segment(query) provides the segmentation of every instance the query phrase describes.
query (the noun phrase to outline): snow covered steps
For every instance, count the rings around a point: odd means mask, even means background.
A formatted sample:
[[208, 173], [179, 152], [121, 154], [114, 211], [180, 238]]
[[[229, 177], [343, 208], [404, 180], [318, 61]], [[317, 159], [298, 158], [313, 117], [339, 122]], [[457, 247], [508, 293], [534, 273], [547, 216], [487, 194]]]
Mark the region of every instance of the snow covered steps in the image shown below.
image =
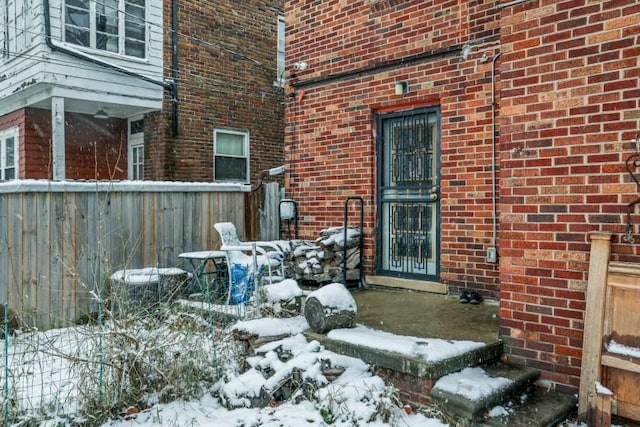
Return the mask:
[[340, 354], [358, 358], [373, 366], [393, 371], [400, 374], [405, 374], [415, 378], [435, 379], [447, 374], [458, 371], [466, 367], [497, 360], [502, 354], [502, 342], [487, 344], [471, 350], [463, 351], [459, 354], [436, 361], [428, 361], [418, 357], [412, 357], [401, 353], [375, 347], [375, 342], [365, 345], [360, 344], [353, 340], [349, 341], [345, 340], [333, 339], [330, 335], [318, 334], [308, 330], [304, 333], [309, 339], [318, 341], [328, 349]]
[[537, 370], [529, 368], [512, 366], [500, 363], [478, 367], [468, 367], [458, 372], [443, 376], [435, 383], [431, 393], [432, 401], [444, 411], [459, 418], [458, 426], [524, 426], [537, 427], [555, 426], [575, 411], [577, 400], [574, 396], [552, 391], [548, 391], [532, 385], [539, 375]]

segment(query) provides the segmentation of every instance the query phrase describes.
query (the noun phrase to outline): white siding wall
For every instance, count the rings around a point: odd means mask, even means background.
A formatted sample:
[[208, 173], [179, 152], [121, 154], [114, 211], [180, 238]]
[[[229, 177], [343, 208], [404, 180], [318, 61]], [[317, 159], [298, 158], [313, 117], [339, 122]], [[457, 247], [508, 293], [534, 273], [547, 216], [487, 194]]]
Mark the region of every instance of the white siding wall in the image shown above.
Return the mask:
[[[163, 94], [162, 87], [74, 57], [62, 52], [51, 52], [45, 43], [44, 10], [43, 0], [7, 0], [11, 2], [30, 2], [29, 15], [25, 21], [31, 25], [25, 33], [31, 36], [26, 38], [30, 43], [25, 43], [20, 54], [11, 54], [7, 57], [0, 56], [0, 116], [18, 108], [29, 106], [47, 99], [52, 95], [73, 99], [95, 100], [99, 102], [135, 106], [142, 108], [160, 108]], [[135, 59], [85, 48], [63, 42], [61, 27], [62, 23], [63, 0], [50, 0], [51, 36], [54, 43], [143, 75], [158, 81], [163, 81], [162, 52], [163, 41], [162, 0], [147, 0], [147, 59]], [[9, 44], [20, 45], [16, 42], [9, 40]]]

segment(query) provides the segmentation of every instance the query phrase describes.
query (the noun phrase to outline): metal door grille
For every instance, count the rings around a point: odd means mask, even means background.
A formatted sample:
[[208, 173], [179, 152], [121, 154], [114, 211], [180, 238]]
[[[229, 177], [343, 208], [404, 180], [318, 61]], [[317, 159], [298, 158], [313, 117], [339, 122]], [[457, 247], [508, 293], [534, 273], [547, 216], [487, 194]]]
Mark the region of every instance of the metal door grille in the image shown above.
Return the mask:
[[438, 150], [438, 112], [434, 108], [401, 114], [385, 115], [378, 118], [379, 139], [378, 148], [379, 171], [378, 176], [379, 224], [377, 270], [380, 274], [403, 275], [436, 276], [438, 259], [437, 236], [439, 205], [438, 201], [439, 187], [437, 170]]

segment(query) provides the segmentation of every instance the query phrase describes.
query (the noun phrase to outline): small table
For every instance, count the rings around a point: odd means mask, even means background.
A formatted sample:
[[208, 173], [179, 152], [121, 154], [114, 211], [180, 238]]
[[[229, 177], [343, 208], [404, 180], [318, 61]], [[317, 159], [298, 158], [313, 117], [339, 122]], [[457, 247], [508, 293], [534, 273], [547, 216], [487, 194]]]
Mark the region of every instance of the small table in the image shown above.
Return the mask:
[[194, 272], [194, 278], [200, 292], [208, 293], [214, 284], [220, 293], [224, 292], [228, 300], [228, 271], [226, 263], [226, 253], [223, 251], [198, 251], [194, 252], [187, 252], [179, 254], [177, 257], [188, 260]]

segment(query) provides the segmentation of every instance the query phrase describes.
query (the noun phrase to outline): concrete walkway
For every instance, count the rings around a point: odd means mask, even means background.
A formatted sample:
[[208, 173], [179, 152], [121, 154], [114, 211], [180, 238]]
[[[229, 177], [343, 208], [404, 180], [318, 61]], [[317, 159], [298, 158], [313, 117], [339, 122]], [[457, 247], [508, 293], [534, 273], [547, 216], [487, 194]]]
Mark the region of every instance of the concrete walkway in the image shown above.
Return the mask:
[[498, 341], [498, 305], [496, 301], [483, 301], [480, 305], [460, 304], [457, 297], [415, 291], [368, 287], [363, 289], [350, 289], [357, 303], [356, 322], [372, 328], [400, 335], [458, 340], [468, 340], [492, 343]]

